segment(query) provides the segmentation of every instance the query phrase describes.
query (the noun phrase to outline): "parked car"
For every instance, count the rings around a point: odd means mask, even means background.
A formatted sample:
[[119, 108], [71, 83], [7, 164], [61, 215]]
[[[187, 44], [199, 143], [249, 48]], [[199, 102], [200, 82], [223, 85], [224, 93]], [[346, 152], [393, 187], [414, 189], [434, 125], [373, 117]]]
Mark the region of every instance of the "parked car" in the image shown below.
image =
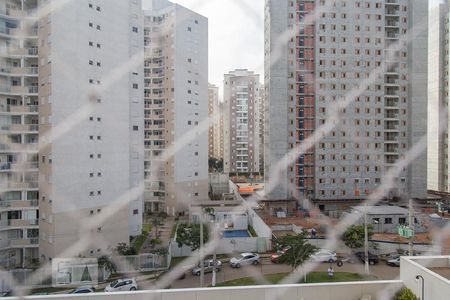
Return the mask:
[[95, 293], [95, 291], [96, 291], [94, 287], [89, 287], [89, 286], [87, 287], [79, 287], [69, 292], [69, 294], [80, 294], [91, 293]]
[[[369, 252], [368, 255], [368, 261], [370, 265], [378, 264], [379, 262], [379, 257], [376, 255]], [[364, 264], [365, 260], [365, 253], [363, 252], [356, 252], [355, 254]]]
[[[216, 271], [220, 271], [221, 270], [222, 262], [218, 260], [215, 261], [211, 259], [209, 260], [205, 260], [204, 263], [204, 273], [205, 273], [213, 272], [214, 268]], [[200, 263], [195, 267], [191, 271], [193, 275], [200, 276], [201, 272], [201, 263]]]
[[315, 262], [327, 262], [332, 263], [338, 261], [337, 257], [336, 252], [325, 249], [320, 249], [312, 255], [310, 259]]
[[121, 279], [114, 281], [108, 285], [106, 287], [104, 291], [107, 292], [129, 291], [134, 291], [138, 289], [137, 283], [136, 282], [134, 278], [130, 278], [128, 279]]
[[254, 264], [255, 265], [260, 263], [260, 257], [258, 254], [250, 253], [240, 253], [242, 254], [238, 257], [233, 257], [230, 261], [230, 263], [231, 267], [236, 268], [240, 268], [241, 266]]
[[393, 258], [386, 261], [387, 265], [391, 266], [400, 267], [400, 256], [396, 257], [398, 258]]
[[277, 252], [271, 254], [271, 262], [274, 263], [280, 263], [279, 258], [284, 254], [290, 249], [290, 247], [286, 247], [282, 249], [277, 251]]

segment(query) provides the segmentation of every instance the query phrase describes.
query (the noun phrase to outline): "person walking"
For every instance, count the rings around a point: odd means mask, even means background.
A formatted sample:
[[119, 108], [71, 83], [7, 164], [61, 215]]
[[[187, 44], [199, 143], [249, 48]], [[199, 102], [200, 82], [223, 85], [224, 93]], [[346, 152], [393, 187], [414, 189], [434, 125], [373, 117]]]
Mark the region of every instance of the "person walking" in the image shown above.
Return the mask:
[[328, 276], [330, 279], [333, 278], [334, 274], [334, 271], [331, 265], [330, 266], [327, 271], [328, 272]]

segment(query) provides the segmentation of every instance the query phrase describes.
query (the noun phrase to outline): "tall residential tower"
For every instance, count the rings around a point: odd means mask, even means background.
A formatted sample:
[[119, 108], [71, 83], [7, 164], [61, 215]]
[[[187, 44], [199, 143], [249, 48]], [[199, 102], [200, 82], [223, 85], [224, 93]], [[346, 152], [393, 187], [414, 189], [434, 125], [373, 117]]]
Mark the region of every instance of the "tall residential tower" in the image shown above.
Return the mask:
[[259, 75], [245, 69], [239, 69], [225, 74], [224, 84], [224, 172], [229, 173], [260, 173], [260, 151], [261, 147], [260, 130], [261, 109], [260, 102], [262, 101], [261, 96], [259, 79]]
[[186, 212], [191, 201], [204, 200], [208, 197], [208, 41], [208, 19], [184, 7], [165, 0], [152, 0], [150, 10], [144, 12], [145, 82], [145, 191], [144, 199], [146, 212], [165, 212], [171, 215]]
[[449, 106], [448, 108], [449, 92], [449, 43], [450, 39], [449, 30], [449, 16], [450, 10], [448, 1], [440, 1], [443, 3], [438, 3], [430, 10], [429, 43], [428, 61], [429, 71], [428, 82], [429, 86], [428, 97], [428, 156], [428, 189], [433, 191], [446, 192], [450, 192], [449, 173], [449, 159], [448, 136], [450, 124], [448, 122]]
[[141, 234], [143, 175], [143, 83], [142, 48], [143, 38], [141, 1], [101, 1], [81, 0], [65, 2], [62, 6], [58, 0], [40, 1], [39, 40], [39, 177], [40, 257], [42, 261], [49, 261], [53, 258], [78, 256], [93, 257], [108, 253], [120, 243], [128, 243], [130, 235]]
[[38, 126], [39, 122], [38, 111], [38, 62], [37, 7], [37, 0], [31, 1], [9, 0], [0, 2], [0, 266], [10, 268], [30, 266], [38, 256], [39, 225], [38, 198]]
[[[425, 138], [427, 133], [427, 63], [424, 59], [427, 55], [428, 0], [347, 1], [302, 0], [266, 0], [265, 23], [265, 81], [267, 102], [265, 154], [266, 196], [270, 199], [313, 199], [323, 208], [334, 201], [351, 200], [359, 201], [365, 199], [381, 184], [395, 164], [408, 155], [411, 148]], [[386, 192], [386, 197], [402, 197], [425, 198], [426, 194], [427, 162], [425, 149], [394, 177], [394, 188]], [[301, 153], [291, 150], [312, 138], [312, 146]], [[322, 126], [329, 129], [319, 136], [313, 134]], [[330, 118], [338, 113], [337, 119]]]

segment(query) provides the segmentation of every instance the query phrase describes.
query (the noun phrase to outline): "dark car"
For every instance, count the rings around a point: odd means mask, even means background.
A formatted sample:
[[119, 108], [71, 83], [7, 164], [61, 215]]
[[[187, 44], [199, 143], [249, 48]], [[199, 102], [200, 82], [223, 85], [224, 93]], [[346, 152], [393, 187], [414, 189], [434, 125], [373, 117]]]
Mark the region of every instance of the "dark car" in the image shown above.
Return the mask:
[[287, 252], [290, 248], [291, 247], [285, 247], [276, 252], [271, 254], [271, 262], [274, 263], [280, 263], [280, 257]]
[[[369, 252], [368, 255], [368, 261], [370, 265], [378, 264], [379, 262], [379, 257], [376, 255]], [[364, 263], [365, 261], [365, 253], [363, 252], [358, 252], [354, 254]]]

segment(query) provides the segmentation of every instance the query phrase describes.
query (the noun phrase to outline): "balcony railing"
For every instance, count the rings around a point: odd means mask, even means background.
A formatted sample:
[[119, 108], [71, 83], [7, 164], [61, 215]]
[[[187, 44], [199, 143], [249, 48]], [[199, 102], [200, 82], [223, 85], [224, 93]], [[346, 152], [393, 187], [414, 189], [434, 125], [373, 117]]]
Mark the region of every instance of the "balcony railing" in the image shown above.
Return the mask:
[[6, 208], [20, 208], [37, 207], [39, 203], [38, 200], [10, 200], [6, 201], [0, 201], [0, 210]]

